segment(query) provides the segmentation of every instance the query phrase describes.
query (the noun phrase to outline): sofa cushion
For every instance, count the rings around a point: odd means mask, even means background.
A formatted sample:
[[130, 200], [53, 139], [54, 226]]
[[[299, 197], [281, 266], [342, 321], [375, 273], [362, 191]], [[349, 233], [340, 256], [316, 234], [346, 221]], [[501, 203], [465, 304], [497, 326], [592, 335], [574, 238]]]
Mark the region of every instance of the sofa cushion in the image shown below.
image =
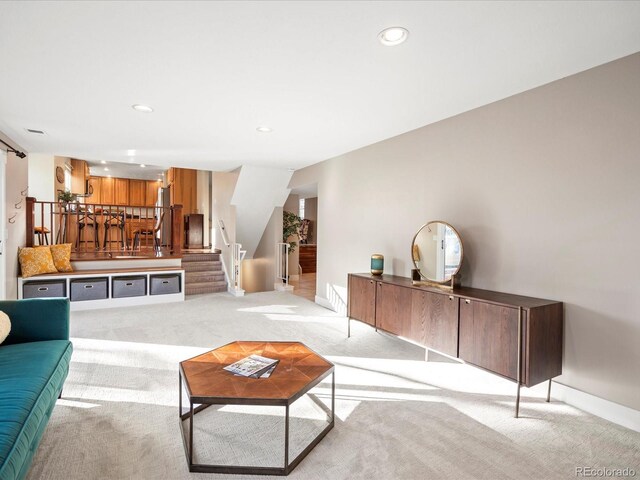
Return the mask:
[[71, 341], [63, 340], [46, 341], [0, 346], [0, 478], [5, 479], [23, 478], [27, 470], [68, 372], [72, 349]]

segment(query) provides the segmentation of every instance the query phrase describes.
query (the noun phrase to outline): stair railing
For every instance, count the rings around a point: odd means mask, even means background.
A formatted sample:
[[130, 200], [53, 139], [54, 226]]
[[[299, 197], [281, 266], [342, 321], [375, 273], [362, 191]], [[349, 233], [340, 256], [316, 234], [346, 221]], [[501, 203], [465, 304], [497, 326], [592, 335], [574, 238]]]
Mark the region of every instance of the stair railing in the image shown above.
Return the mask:
[[289, 253], [290, 246], [288, 243], [277, 243], [276, 246], [275, 272], [276, 282], [281, 281], [283, 284], [288, 285]]
[[246, 254], [246, 250], [242, 250], [242, 245], [238, 243], [232, 243], [232, 258], [231, 281], [231, 288], [236, 292], [243, 292], [242, 285], [242, 262]]

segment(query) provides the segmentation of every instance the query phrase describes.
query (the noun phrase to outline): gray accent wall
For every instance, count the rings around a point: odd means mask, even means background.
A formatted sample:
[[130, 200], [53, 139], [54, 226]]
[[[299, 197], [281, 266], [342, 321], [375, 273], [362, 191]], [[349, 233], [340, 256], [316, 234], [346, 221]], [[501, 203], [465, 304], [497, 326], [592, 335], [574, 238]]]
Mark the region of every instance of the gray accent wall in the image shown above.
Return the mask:
[[[565, 385], [640, 410], [640, 222], [640, 52], [604, 65], [297, 171], [292, 179], [290, 188], [318, 182], [318, 258], [317, 295], [331, 303], [335, 309], [345, 311], [347, 273], [368, 271], [371, 253], [385, 254], [385, 273], [409, 276], [411, 267], [410, 242], [417, 229], [429, 220], [444, 220], [456, 226], [464, 242], [463, 285], [565, 301], [564, 373], [558, 380]], [[467, 88], [474, 88], [471, 77]]]

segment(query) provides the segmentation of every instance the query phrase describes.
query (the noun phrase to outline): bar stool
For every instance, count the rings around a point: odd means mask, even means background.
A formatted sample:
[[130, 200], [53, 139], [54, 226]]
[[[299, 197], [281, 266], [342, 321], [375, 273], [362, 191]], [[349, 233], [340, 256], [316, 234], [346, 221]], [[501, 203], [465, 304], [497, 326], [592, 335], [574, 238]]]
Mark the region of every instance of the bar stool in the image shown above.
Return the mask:
[[98, 226], [94, 216], [90, 213], [86, 212], [83, 212], [77, 215], [78, 233], [76, 237], [76, 249], [79, 249], [79, 246], [83, 232], [85, 227], [89, 227], [93, 228], [94, 232], [94, 245], [96, 250], [100, 249], [99, 241]]
[[121, 212], [106, 212], [106, 219], [104, 223], [104, 239], [103, 246], [106, 251], [107, 248], [109, 228], [113, 227], [118, 227], [120, 234], [120, 239], [122, 250], [126, 250], [125, 241], [125, 211]]
[[[50, 230], [47, 228], [43, 226], [37, 226], [35, 227], [34, 228], [34, 234], [38, 236], [38, 239], [39, 245], [49, 245], [49, 239], [48, 235], [50, 234]], [[44, 238], [45, 243], [43, 243], [43, 236]]]

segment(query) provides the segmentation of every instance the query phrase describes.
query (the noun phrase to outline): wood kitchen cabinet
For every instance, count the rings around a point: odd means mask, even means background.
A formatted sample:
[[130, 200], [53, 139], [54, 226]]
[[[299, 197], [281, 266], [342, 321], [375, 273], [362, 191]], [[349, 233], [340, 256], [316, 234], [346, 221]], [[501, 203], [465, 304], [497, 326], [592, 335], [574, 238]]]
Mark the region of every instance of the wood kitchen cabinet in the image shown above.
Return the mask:
[[71, 178], [71, 193], [83, 195], [86, 193], [87, 186], [87, 183], [86, 183], [89, 178], [89, 168], [87, 162], [83, 160], [73, 159], [70, 160], [72, 169]]
[[102, 202], [102, 184], [101, 177], [91, 177], [88, 181], [88, 193], [90, 193], [90, 196], [86, 198], [85, 203], [98, 204]]
[[114, 178], [114, 205], [127, 205], [129, 202], [129, 179], [121, 178]]
[[374, 280], [351, 275], [350, 274], [348, 282], [349, 300], [348, 304], [349, 310], [349, 317], [359, 320], [370, 325], [375, 326], [376, 291], [376, 284]]
[[100, 180], [101, 194], [99, 203], [106, 205], [115, 205], [115, 179], [110, 177], [97, 177], [101, 179]]
[[168, 183], [171, 188], [170, 193], [170, 201], [171, 205], [175, 205], [179, 204], [183, 206], [183, 214], [197, 213], [197, 170], [179, 168], [171, 167], [167, 173], [167, 179]]
[[163, 186], [161, 181], [147, 180], [145, 183], [145, 201], [144, 205], [149, 206], [155, 206], [158, 200], [158, 189]]
[[[528, 386], [532, 386], [562, 374], [563, 322], [563, 303], [555, 301], [465, 287], [457, 288], [449, 292], [433, 287], [416, 285], [408, 278], [390, 275], [348, 274], [348, 316], [391, 333], [411, 340], [430, 349], [446, 354]], [[518, 376], [518, 362], [522, 368]]]
[[146, 205], [146, 201], [145, 197], [146, 193], [146, 180], [128, 179], [128, 196], [129, 194], [128, 203], [129, 205], [138, 206], [142, 206]]

